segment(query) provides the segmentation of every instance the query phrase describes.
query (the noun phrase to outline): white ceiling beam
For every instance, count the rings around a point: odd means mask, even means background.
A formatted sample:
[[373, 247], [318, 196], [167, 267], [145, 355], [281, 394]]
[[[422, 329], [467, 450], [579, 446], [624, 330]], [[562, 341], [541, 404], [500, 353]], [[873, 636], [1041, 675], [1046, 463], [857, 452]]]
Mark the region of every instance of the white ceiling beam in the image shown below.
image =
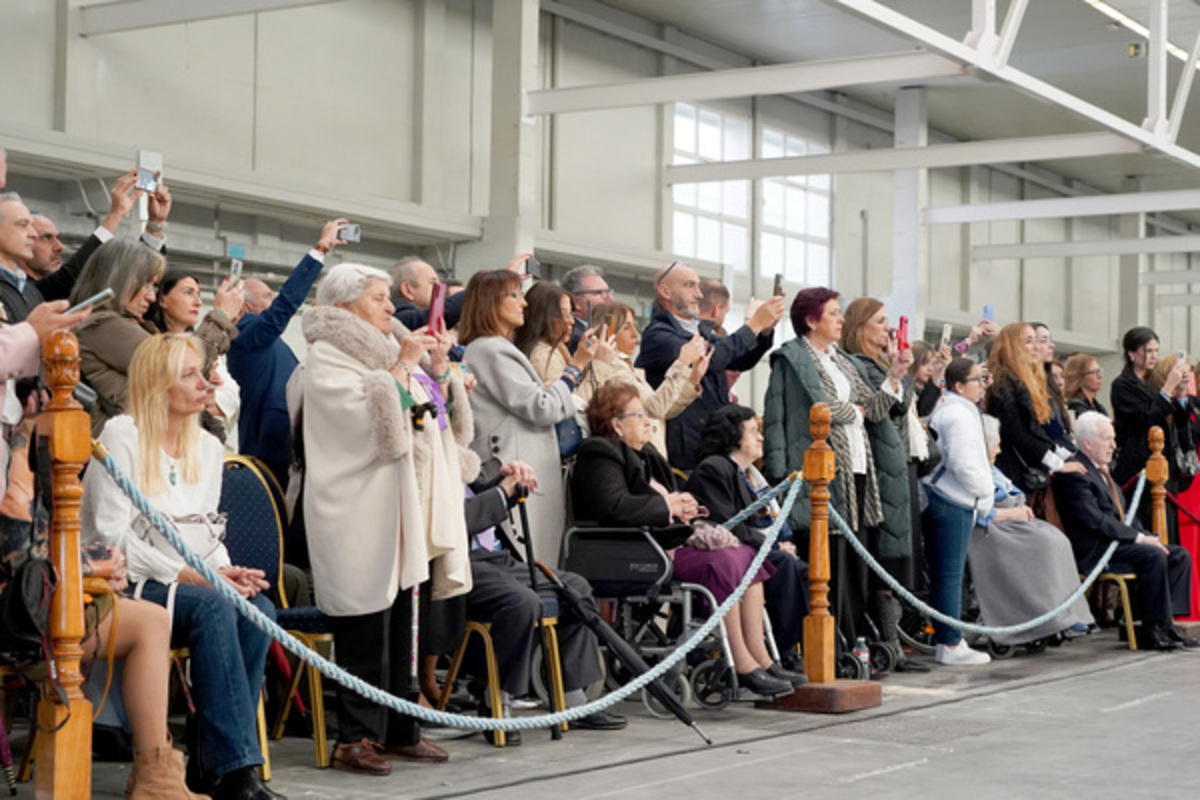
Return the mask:
[[1141, 127], [1156, 134], [1165, 132], [1169, 123], [1167, 115], [1167, 62], [1168, 0], [1149, 0], [1149, 28], [1147, 66], [1147, 113]]
[[239, 15], [333, 2], [335, 0], [115, 0], [115, 2], [96, 3], [80, 7], [81, 21], [80, 34], [86, 37]]
[[1189, 270], [1151, 271], [1140, 273], [1140, 285], [1171, 285], [1200, 283], [1200, 269], [1187, 269]]
[[1096, 195], [928, 208], [923, 212], [922, 223], [926, 225], [959, 224], [1013, 220], [1043, 219], [1194, 210], [1200, 209], [1200, 190], [1169, 191]]
[[1116, 135], [1105, 132], [938, 144], [920, 148], [893, 148], [866, 150], [826, 155], [737, 161], [671, 166], [664, 171], [666, 184], [766, 178], [794, 175], [858, 173], [909, 169], [951, 167], [1113, 155], [1140, 151], [1142, 146]]
[[998, 65], [1007, 65], [1030, 0], [1013, 0], [1009, 8], [999, 35], [999, 40], [997, 44], [995, 57]]
[[1167, 306], [1185, 306], [1200, 305], [1200, 294], [1190, 293], [1192, 294], [1180, 294], [1160, 295], [1155, 298], [1155, 305], [1160, 307]]
[[990, 245], [979, 245], [971, 247], [971, 260], [976, 261], [989, 261], [1015, 259], [1050, 258], [1060, 258], [1196, 252], [1200, 251], [1200, 235], [1188, 235], [1125, 239], [1086, 240]]
[[683, 101], [688, 102], [817, 91], [847, 86], [925, 80], [930, 78], [963, 75], [966, 71], [962, 65], [940, 55], [923, 52], [907, 52], [866, 57], [741, 68], [643, 79], [625, 82], [528, 91], [526, 101], [526, 113], [533, 116], [661, 104]]
[[1165, 155], [1194, 169], [1200, 169], [1200, 155], [1166, 140], [1166, 130], [1159, 133], [1149, 131], [1115, 114], [1006, 64], [997, 63], [993, 54], [977, 50], [874, 0], [823, 0], [828, 4], [850, 11], [874, 24], [879, 25], [929, 48], [993, 76], [1027, 94], [1053, 104], [1116, 133], [1153, 148]]

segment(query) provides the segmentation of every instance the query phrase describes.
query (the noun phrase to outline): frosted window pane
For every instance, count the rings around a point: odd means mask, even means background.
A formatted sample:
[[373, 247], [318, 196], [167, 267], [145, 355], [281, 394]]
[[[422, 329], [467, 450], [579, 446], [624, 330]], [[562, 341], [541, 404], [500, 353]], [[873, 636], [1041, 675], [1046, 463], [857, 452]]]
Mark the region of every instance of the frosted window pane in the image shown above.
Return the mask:
[[783, 153], [783, 142], [784, 138], [781, 132], [769, 129], [763, 131], [762, 154], [762, 158], [775, 158], [782, 157]]
[[699, 129], [699, 153], [703, 159], [718, 161], [722, 158], [721, 137], [721, 119], [719, 114], [701, 109], [699, 117], [700, 122]]
[[697, 203], [698, 191], [696, 183], [685, 183], [683, 184], [673, 184], [672, 191], [674, 200], [677, 204], [695, 207]]
[[805, 246], [804, 241], [788, 237], [786, 241], [786, 266], [785, 273], [788, 280], [799, 282], [805, 282], [804, 262]]
[[787, 155], [790, 157], [802, 156], [806, 154], [806, 149], [804, 141], [791, 136], [787, 137]]
[[829, 226], [829, 201], [826, 196], [814, 193], [809, 193], [807, 199], [807, 231], [809, 235], [825, 238], [828, 238]]
[[721, 242], [721, 224], [716, 220], [703, 217], [697, 217], [697, 243], [695, 257], [714, 262], [720, 262], [722, 257]]
[[816, 174], [808, 176], [808, 185], [814, 188], [823, 190], [824, 191], [829, 191], [831, 186], [830, 174]]
[[726, 223], [723, 225], [722, 262], [733, 266], [737, 271], [742, 272], [747, 269], [748, 261], [748, 232], [746, 226]]
[[738, 118], [726, 117], [725, 124], [724, 160], [740, 160], [749, 158], [750, 152], [750, 135], [748, 122]]
[[748, 217], [748, 199], [749, 183], [745, 181], [731, 181], [723, 183], [723, 211], [725, 215], [744, 219]]
[[830, 265], [829, 248], [825, 245], [810, 243], [807, 246], [808, 270], [808, 280], [811, 285], [830, 286]]
[[674, 215], [673, 232], [673, 250], [676, 255], [688, 258], [695, 256], [695, 215], [675, 211]]
[[789, 232], [803, 233], [806, 229], [805, 222], [805, 199], [806, 191], [788, 185], [786, 192], [786, 226]]
[[721, 210], [721, 183], [717, 182], [706, 182], [699, 185], [699, 189], [698, 204], [701, 209], [713, 213], [719, 213]]
[[760, 274], [766, 276], [784, 272], [784, 244], [783, 237], [777, 234], [763, 233], [761, 239], [761, 247], [759, 256]]
[[676, 104], [674, 123], [674, 143], [675, 149], [693, 153], [696, 152], [695, 108], [689, 104]]
[[768, 181], [763, 183], [763, 225], [775, 227], [783, 227], [785, 218], [784, 187], [782, 183], [775, 181]]

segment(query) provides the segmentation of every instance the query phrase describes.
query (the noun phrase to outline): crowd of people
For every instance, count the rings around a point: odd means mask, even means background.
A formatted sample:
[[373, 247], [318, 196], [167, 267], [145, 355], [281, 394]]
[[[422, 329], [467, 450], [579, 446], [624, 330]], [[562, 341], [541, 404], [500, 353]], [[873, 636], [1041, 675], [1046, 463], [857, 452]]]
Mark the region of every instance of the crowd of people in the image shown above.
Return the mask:
[[[204, 315], [199, 276], [168, 267], [165, 244], [172, 197], [163, 181], [148, 197], [149, 220], [138, 239], [114, 236], [142, 193], [131, 171], [113, 185], [111, 213], [73, 256], [64, 259], [54, 223], [11, 194], [0, 194], [0, 339], [6, 485], [0, 519], [5, 565], [45, 546], [46, 503], [35, 485], [40, 462], [32, 421], [39, 408], [38, 347], [55, 329], [74, 328], [80, 342], [82, 383], [92, 390], [92, 429], [119, 465], [226, 581], [268, 616], [274, 609], [263, 573], [231, 562], [218, 513], [223, 452], [254, 455], [286, 488], [294, 520], [286, 557], [329, 621], [337, 663], [366, 682], [417, 702], [434, 699], [437, 660], [455, 649], [467, 619], [490, 622], [506, 707], [529, 694], [536, 625], [548, 588], [533, 585], [508, 514], [525, 493], [535, 558], [557, 566], [568, 526], [686, 527], [671, 557], [676, 578], [704, 585], [719, 603], [733, 592], [773, 523], [782, 522], [780, 538], [725, 622], [738, 684], [762, 697], [784, 696], [806, 681], [799, 652], [808, 604], [807, 501], [781, 521], [777, 502], [731, 530], [719, 524], [803, 465], [813, 405], [827, 404], [837, 469], [831, 503], [886, 571], [947, 615], [961, 618], [967, 569], [982, 620], [994, 626], [1021, 622], [1056, 608], [1115, 540], [1113, 561], [1137, 573], [1138, 644], [1160, 651], [1199, 646], [1173, 623], [1191, 611], [1191, 556], [1151, 534], [1146, 503], [1128, 525], [1123, 509], [1148, 455], [1147, 433], [1156, 424], [1166, 430], [1172, 496], [1182, 496], [1199, 468], [1194, 377], [1184, 353], [1158, 358], [1158, 336], [1140, 326], [1123, 337], [1124, 368], [1103, 405], [1104, 373], [1092, 354], [1056, 358], [1051, 331], [1039, 322], [977, 323], [958, 344], [905, 342], [884, 302], [864, 296], [843, 307], [838, 292], [820, 286], [748, 303], [742, 326], [726, 331], [729, 290], [678, 261], [656, 271], [652, 312], [643, 330], [634, 308], [616, 299], [599, 267], [577, 266], [555, 283], [525, 275], [525, 255], [455, 286], [415, 255], [384, 271], [348, 261], [326, 265], [349, 221], [330, 220], [277, 293], [260, 281], [223, 281]], [[278, 798], [256, 775], [262, 759], [254, 727], [269, 641], [153, 531], [104, 470], [93, 463], [84, 474], [83, 539], [104, 546], [122, 616], [115, 652], [127, 662], [124, 681], [135, 750], [131, 797]], [[395, 759], [440, 763], [450, 757], [414, 720], [338, 687], [333, 768], [386, 776]], [[897, 642], [901, 603], [835, 528], [830, 539], [832, 604], [843, 649], [862, 637]], [[567, 704], [576, 707], [599, 676], [596, 635], [564, 606], [559, 629]], [[187, 723], [187, 765], [166, 734], [168, 646], [189, 648], [194, 712]], [[1096, 621], [1083, 599], [1032, 631], [996, 640], [1009, 645], [1051, 635], [1086, 636]], [[989, 661], [954, 626], [934, 622], [937, 665], [970, 666]], [[767, 359], [771, 370], [761, 417], [732, 394], [738, 376]], [[282, 336], [315, 285], [316, 301], [300, 318], [308, 355], [302, 365]], [[619, 731], [625, 718], [603, 711], [571, 723], [581, 729]], [[601, 613], [586, 579], [559, 571], [589, 611]], [[88, 643], [111, 635], [107, 608], [89, 617]], [[491, 715], [480, 664], [468, 669], [483, 714]], [[70, 315], [65, 308], [106, 288], [112, 299]], [[897, 646], [896, 669], [929, 669]], [[795, 337], [782, 342], [775, 331], [788, 314]]]

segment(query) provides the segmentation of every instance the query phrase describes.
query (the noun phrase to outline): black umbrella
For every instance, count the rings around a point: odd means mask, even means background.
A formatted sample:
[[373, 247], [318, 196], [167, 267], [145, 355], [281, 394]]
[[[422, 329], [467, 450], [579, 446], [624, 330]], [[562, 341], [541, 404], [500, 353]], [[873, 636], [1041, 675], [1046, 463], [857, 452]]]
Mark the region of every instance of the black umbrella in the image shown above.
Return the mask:
[[[582, 622], [590, 628], [624, 667], [637, 676], [650, 670], [649, 666], [635, 649], [628, 643], [598, 615], [588, 607], [581, 595], [565, 583], [547, 566], [534, 560], [525, 498], [527, 493], [525, 487], [518, 485], [516, 493], [523, 531], [524, 546], [526, 561], [529, 566], [531, 582], [536, 592], [537, 584], [534, 566], [541, 570], [559, 596]], [[684, 724], [690, 727], [709, 745], [713, 744], [712, 740], [705, 734], [679, 700], [658, 678], [645, 687], [657, 700]]]

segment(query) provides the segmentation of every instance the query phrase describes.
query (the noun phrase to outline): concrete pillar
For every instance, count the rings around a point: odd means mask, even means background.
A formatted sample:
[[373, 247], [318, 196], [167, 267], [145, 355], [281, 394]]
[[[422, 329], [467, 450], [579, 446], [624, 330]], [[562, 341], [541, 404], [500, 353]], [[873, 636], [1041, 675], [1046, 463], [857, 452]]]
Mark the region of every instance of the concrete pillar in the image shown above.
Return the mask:
[[[928, 259], [926, 239], [920, 220], [921, 209], [928, 204], [928, 177], [926, 169], [903, 169], [894, 171], [892, 295], [889, 307], [890, 322], [894, 325], [900, 315], [908, 316], [911, 335], [919, 338], [925, 329], [924, 307], [927, 294], [925, 282], [921, 280], [921, 269]], [[922, 87], [906, 87], [899, 90], [896, 97], [894, 142], [896, 147], [925, 147], [928, 140], [926, 88]]]
[[494, 0], [493, 9], [490, 188], [488, 213], [484, 220], [482, 240], [459, 246], [456, 256], [457, 277], [464, 278], [480, 270], [501, 268], [517, 253], [532, 252], [538, 217], [538, 160], [540, 156], [539, 120], [523, 115], [525, 92], [538, 88], [539, 0]]
[[[1140, 272], [1147, 256], [1142, 254], [1118, 256], [1117, 327], [1115, 337], [1118, 345], [1126, 330], [1143, 323], [1141, 312]], [[1142, 213], [1120, 215], [1118, 221], [1118, 236], [1123, 239], [1142, 238], [1146, 236], [1146, 215]], [[1142, 178], [1130, 177], [1123, 180], [1121, 192], [1137, 192], [1142, 190]], [[1154, 326], [1155, 310], [1153, 304], [1154, 287], [1148, 287], [1150, 302], [1148, 313], [1143, 324]]]

